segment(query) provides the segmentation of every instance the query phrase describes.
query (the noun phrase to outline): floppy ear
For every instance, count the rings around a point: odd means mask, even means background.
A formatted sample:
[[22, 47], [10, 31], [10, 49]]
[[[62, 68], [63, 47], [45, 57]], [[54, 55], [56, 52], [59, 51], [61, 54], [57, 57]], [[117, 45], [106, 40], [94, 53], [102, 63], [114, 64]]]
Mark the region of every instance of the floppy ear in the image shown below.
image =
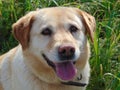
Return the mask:
[[28, 46], [29, 41], [30, 37], [29, 39], [30, 31], [30, 30], [32, 26], [33, 20], [34, 22], [34, 17], [32, 16], [34, 16], [32, 12], [30, 13], [29, 13], [23, 17], [19, 19], [16, 23], [14, 23], [12, 27], [13, 31], [13, 34], [15, 38], [19, 41], [22, 46], [23, 49], [26, 49]]
[[89, 35], [92, 42], [94, 42], [94, 32], [96, 28], [96, 22], [94, 17], [87, 13], [81, 10], [77, 9], [77, 13], [78, 12], [81, 17], [82, 15], [84, 25], [85, 25], [86, 30]]

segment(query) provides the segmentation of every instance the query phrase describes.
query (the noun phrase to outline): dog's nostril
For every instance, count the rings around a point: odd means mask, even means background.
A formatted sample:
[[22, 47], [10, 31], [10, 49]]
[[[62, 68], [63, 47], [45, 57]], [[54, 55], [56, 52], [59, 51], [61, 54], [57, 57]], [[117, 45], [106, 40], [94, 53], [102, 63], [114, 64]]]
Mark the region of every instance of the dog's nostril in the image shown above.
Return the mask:
[[59, 54], [64, 54], [62, 55], [66, 54], [66, 50], [65, 49], [61, 49], [63, 50], [60, 50]]
[[70, 46], [60, 46], [58, 50], [59, 57], [63, 60], [66, 59], [64, 60], [68, 59], [72, 59], [74, 57], [75, 49], [74, 47]]
[[70, 49], [70, 53], [73, 53], [74, 55], [75, 50], [76, 49], [72, 48]]

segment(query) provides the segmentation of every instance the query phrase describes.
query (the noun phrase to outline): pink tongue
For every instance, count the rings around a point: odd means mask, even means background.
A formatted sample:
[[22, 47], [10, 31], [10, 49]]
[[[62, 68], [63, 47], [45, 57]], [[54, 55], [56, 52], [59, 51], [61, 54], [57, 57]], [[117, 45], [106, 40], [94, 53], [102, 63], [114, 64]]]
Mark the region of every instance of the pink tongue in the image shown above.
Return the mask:
[[73, 79], [77, 72], [77, 69], [74, 67], [73, 62], [62, 62], [64, 63], [59, 63], [55, 64], [56, 66], [56, 70], [57, 76], [61, 78], [63, 80], [69, 80]]

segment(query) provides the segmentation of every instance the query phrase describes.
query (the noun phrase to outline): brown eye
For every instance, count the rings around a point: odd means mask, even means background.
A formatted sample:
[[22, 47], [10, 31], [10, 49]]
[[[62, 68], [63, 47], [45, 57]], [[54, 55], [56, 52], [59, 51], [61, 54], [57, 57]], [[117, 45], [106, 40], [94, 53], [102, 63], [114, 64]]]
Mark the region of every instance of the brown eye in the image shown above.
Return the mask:
[[52, 33], [52, 30], [49, 28], [44, 28], [42, 32], [41, 33], [41, 34], [46, 36], [49, 35], [49, 37]]
[[78, 28], [76, 26], [72, 25], [69, 27], [70, 32], [72, 33], [77, 32]]

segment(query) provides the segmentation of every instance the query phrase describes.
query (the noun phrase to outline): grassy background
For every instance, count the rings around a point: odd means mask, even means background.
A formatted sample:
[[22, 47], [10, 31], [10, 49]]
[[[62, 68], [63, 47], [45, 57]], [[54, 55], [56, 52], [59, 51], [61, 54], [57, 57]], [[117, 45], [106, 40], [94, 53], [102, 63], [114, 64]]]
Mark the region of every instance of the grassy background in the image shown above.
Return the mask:
[[14, 39], [11, 33], [11, 25], [16, 21], [22, 16], [26, 13], [37, 8], [49, 7], [58, 6], [70, 6], [79, 8], [93, 15], [96, 19], [97, 26], [95, 36], [95, 41], [91, 48], [92, 50], [92, 54], [90, 62], [91, 64], [91, 76], [90, 83], [87, 89], [88, 90], [120, 90], [120, 0], [0, 0], [0, 54], [1, 54], [7, 51], [13, 47], [17, 45], [17, 43]]

